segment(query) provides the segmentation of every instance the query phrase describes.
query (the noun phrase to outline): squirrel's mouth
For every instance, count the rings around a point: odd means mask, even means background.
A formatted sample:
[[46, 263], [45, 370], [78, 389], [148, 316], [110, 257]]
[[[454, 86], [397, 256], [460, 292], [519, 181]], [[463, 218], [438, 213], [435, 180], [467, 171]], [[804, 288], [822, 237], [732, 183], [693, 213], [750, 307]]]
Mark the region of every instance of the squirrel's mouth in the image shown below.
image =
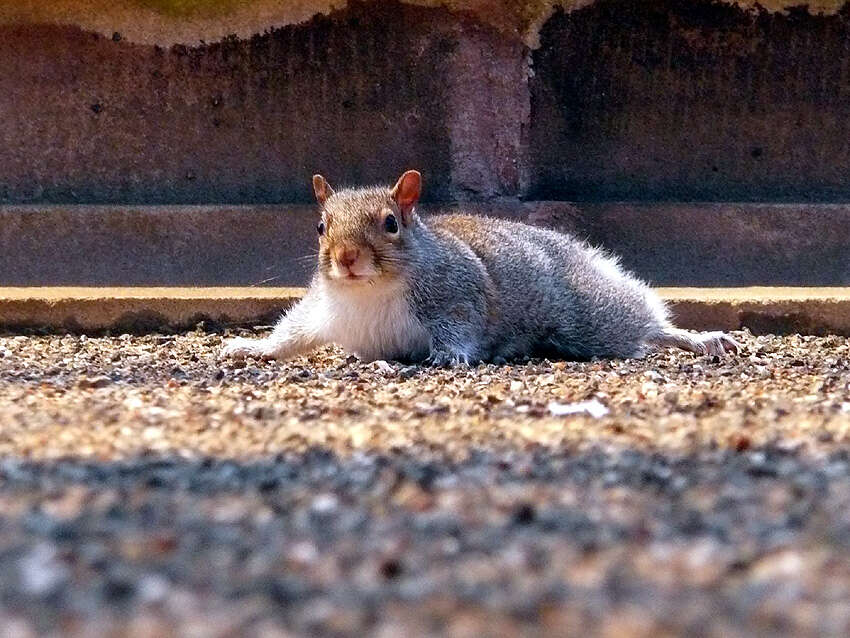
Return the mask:
[[356, 284], [369, 281], [375, 278], [375, 274], [368, 274], [370, 275], [347, 272], [342, 272], [339, 271], [327, 273], [330, 280], [343, 285], [352, 284]]
[[333, 279], [341, 282], [352, 283], [366, 281], [376, 278], [380, 273], [372, 268], [365, 268], [365, 273], [363, 268], [357, 268], [353, 270], [339, 265], [336, 265], [330, 269], [329, 275]]

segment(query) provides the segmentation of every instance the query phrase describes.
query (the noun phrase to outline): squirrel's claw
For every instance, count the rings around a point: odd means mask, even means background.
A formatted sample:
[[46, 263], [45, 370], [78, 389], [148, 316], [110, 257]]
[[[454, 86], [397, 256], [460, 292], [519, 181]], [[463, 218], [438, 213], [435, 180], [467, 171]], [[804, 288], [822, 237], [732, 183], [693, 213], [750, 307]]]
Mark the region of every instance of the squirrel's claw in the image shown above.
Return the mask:
[[708, 332], [700, 334], [700, 340], [702, 345], [705, 349], [706, 354], [713, 355], [722, 355], [728, 352], [737, 354], [742, 347], [737, 342], [728, 335], [722, 332]]
[[455, 354], [443, 351], [434, 351], [424, 362], [425, 365], [444, 368], [448, 367], [469, 366], [469, 360], [467, 356], [462, 354]]
[[732, 337], [720, 331], [706, 332], [692, 332], [671, 327], [662, 334], [650, 341], [652, 345], [663, 347], [676, 347], [700, 355], [720, 356], [726, 353], [738, 353], [742, 347]]
[[222, 357], [237, 359], [243, 359], [249, 357], [269, 359], [272, 358], [263, 346], [261, 341], [237, 337], [225, 344], [221, 352]]

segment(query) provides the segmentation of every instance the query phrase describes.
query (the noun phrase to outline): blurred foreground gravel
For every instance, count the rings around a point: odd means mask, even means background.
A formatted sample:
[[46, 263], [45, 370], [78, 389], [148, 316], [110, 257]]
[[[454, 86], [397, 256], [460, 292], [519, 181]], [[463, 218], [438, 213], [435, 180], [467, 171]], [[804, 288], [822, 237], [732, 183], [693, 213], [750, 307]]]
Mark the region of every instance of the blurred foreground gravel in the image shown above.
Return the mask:
[[[289, 363], [219, 360], [220, 335], [201, 331], [188, 334], [108, 337], [0, 337], [0, 623], [4, 635], [257, 635], [503, 636], [572, 634], [618, 636], [850, 635], [850, 341], [844, 338], [760, 337], [737, 333], [746, 350], [737, 357], [711, 358], [670, 351], [639, 361], [543, 362], [438, 371], [383, 362], [363, 364], [332, 349]], [[592, 413], [570, 414], [580, 402]]]

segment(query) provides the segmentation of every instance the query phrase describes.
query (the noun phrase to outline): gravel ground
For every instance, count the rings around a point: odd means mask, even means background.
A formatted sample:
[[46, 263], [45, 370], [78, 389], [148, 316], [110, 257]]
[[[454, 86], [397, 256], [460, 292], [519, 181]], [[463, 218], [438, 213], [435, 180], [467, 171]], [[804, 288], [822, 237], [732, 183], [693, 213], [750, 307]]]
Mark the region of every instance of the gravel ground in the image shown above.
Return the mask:
[[[735, 358], [699, 357], [670, 350], [640, 361], [548, 362], [443, 370], [358, 361], [331, 349], [290, 363], [219, 360], [220, 334], [199, 331], [187, 334], [107, 337], [0, 337], [0, 620], [6, 634], [169, 635], [488, 635], [849, 635], [850, 617], [850, 341], [844, 338], [766, 337], [735, 333], [745, 350]], [[577, 402], [589, 411], [571, 415]]]

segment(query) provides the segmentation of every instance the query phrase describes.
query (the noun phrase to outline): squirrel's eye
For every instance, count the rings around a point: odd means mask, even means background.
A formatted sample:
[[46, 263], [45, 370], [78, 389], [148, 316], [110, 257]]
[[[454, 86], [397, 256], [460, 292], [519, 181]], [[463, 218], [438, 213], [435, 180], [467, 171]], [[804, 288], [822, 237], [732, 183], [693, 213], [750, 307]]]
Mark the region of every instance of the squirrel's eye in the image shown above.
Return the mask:
[[384, 224], [385, 231], [393, 234], [397, 233], [399, 229], [397, 221], [393, 214], [389, 214], [386, 218]]
[[324, 234], [325, 230], [325, 226], [324, 222], [319, 222], [317, 226], [317, 231], [320, 236]]

